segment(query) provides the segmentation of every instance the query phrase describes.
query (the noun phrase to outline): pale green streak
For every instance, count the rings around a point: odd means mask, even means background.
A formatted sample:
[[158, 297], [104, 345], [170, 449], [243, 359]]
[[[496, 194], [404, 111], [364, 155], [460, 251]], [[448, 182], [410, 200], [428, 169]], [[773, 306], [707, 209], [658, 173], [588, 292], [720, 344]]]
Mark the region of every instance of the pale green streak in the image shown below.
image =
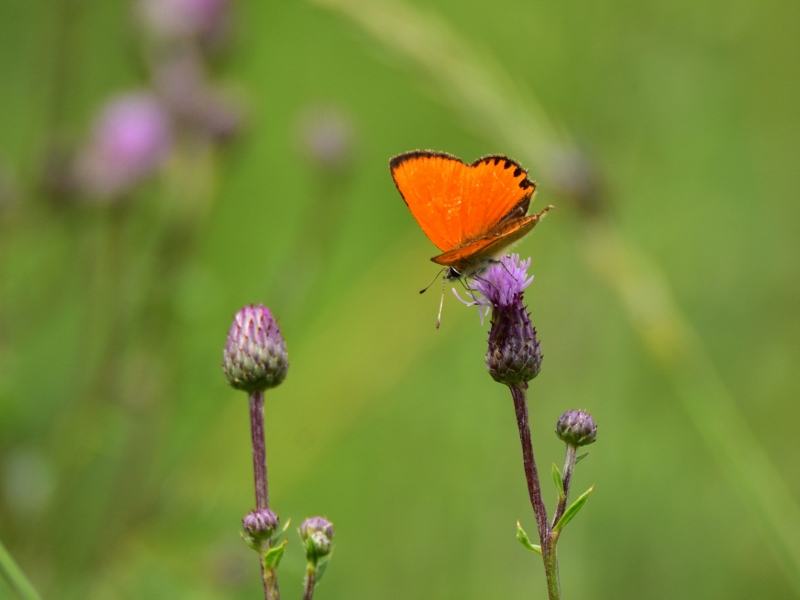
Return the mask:
[[41, 600], [40, 596], [1, 542], [0, 543], [0, 572], [6, 580], [13, 591], [23, 600]]

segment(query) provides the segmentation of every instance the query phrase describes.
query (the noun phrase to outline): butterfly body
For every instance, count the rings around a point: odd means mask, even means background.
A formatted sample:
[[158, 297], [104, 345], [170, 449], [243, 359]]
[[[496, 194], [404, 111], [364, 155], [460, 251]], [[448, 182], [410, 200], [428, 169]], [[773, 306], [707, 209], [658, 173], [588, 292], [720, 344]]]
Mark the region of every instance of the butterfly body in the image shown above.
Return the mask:
[[499, 155], [492, 155], [481, 158], [470, 164], [466, 164], [456, 157], [445, 153], [429, 151], [412, 151], [394, 157], [390, 162], [390, 169], [397, 188], [414, 217], [427, 236], [443, 253], [433, 257], [432, 261], [447, 268], [445, 280], [458, 279], [477, 275], [505, 249], [528, 233], [551, 207], [533, 215], [526, 215], [537, 184], [528, 179], [526, 171], [512, 159]]

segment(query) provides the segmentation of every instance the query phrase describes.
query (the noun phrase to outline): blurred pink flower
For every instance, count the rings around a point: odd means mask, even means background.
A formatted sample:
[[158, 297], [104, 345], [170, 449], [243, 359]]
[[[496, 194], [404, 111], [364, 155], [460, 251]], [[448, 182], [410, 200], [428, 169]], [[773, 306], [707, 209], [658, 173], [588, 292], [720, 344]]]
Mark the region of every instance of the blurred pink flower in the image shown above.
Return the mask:
[[230, 4], [229, 0], [140, 0], [140, 10], [145, 24], [155, 33], [161, 36], [171, 38], [196, 37], [216, 39], [225, 29], [228, 22], [228, 15]]
[[154, 96], [144, 93], [118, 96], [109, 101], [96, 120], [90, 140], [77, 156], [76, 175], [80, 188], [89, 195], [98, 198], [109, 198], [123, 194], [136, 184], [153, 173], [168, 157], [172, 143], [169, 119], [165, 110]]

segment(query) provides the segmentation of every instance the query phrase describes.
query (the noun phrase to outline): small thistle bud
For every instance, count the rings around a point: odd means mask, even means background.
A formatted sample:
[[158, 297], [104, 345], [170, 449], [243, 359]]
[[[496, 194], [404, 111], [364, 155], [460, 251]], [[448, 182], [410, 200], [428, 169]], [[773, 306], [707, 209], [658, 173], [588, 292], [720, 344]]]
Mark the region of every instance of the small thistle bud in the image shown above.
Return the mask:
[[286, 346], [275, 320], [267, 307], [260, 305], [245, 307], [236, 314], [224, 349], [222, 367], [230, 385], [236, 389], [252, 392], [260, 391], [277, 386], [284, 380], [289, 366]]
[[333, 535], [334, 531], [333, 526], [327, 519], [318, 516], [304, 520], [299, 529], [300, 536], [305, 548], [307, 559], [315, 564], [317, 560], [330, 554]]
[[248, 513], [243, 520], [242, 525], [244, 534], [243, 537], [246, 543], [252, 548], [263, 553], [269, 551], [269, 541], [278, 528], [279, 520], [273, 511], [269, 509], [256, 509]]
[[595, 441], [597, 432], [597, 427], [592, 417], [588, 412], [581, 410], [571, 410], [562, 414], [557, 423], [555, 432], [559, 438], [566, 443], [577, 447], [591, 444]]

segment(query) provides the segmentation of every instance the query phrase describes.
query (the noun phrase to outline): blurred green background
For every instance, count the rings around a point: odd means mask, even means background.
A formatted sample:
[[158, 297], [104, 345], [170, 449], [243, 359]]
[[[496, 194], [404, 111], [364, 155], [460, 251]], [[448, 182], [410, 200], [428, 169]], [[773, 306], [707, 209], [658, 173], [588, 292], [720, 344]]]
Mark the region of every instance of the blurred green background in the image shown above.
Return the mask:
[[[262, 302], [275, 310], [293, 363], [285, 383], [265, 396], [271, 504], [284, 520], [324, 514], [336, 524], [335, 555], [316, 598], [546, 598], [541, 562], [515, 541], [515, 521], [533, 531], [510, 395], [484, 372], [486, 326], [448, 294], [441, 330], [435, 331], [436, 293], [417, 294], [437, 271], [428, 259], [436, 253], [400, 200], [387, 170], [390, 156], [419, 147], [448, 151], [470, 161], [491, 152], [516, 156], [540, 184], [535, 207], [557, 207], [518, 248], [536, 277], [526, 296], [546, 356], [541, 374], [530, 386], [533, 444], [543, 473], [564, 454], [552, 428], [564, 409], [590, 408], [599, 425], [598, 441], [576, 471], [575, 490], [597, 486], [587, 506], [561, 537], [561, 575], [565, 598], [794, 598], [797, 560], [777, 538], [800, 539], [794, 518], [800, 491], [800, 377], [800, 183], [797, 162], [800, 151], [800, 3], [775, 0], [640, 3], [441, 0], [416, 4], [414, 14], [459, 37], [490, 71], [529, 91], [525, 106], [540, 105], [557, 138], [577, 143], [603, 180], [600, 209], [524, 155], [476, 111], [465, 111], [423, 60], [393, 48], [365, 26], [357, 3], [339, 2], [237, 2], [221, 34], [201, 49], [209, 80], [229, 91], [241, 119], [235, 135], [221, 143], [188, 127], [178, 130], [168, 162], [123, 199], [90, 202], [64, 183], [63, 155], [82, 145], [102, 104], [118, 93], [151, 87], [158, 62], [173, 47], [147, 30], [128, 2], [4, 0], [0, 13], [0, 537], [46, 599], [260, 598], [257, 557], [239, 539], [240, 520], [253, 506], [247, 398], [227, 387], [219, 365], [232, 315], [244, 304]], [[637, 300], [644, 315], [663, 310], [694, 330], [699, 346], [664, 345], [667, 357], [638, 334], [636, 312], [612, 282], [618, 267], [602, 243], [586, 246], [594, 222], [605, 223], [640, 262], [642, 290], [651, 276], [663, 286]], [[740, 491], [749, 487], [776, 498], [757, 478], [765, 456], [776, 469], [785, 497], [773, 515]], [[279, 577], [285, 598], [300, 598], [304, 563], [294, 532]], [[704, 381], [720, 383], [717, 403], [706, 396]], [[735, 463], [721, 448], [742, 448], [741, 469]], [[547, 475], [543, 479], [550, 509], [556, 496]], [[547, 157], [546, 141], [528, 140]], [[0, 598], [14, 597], [0, 580]], [[419, 36], [423, 55], [431, 36]]]

